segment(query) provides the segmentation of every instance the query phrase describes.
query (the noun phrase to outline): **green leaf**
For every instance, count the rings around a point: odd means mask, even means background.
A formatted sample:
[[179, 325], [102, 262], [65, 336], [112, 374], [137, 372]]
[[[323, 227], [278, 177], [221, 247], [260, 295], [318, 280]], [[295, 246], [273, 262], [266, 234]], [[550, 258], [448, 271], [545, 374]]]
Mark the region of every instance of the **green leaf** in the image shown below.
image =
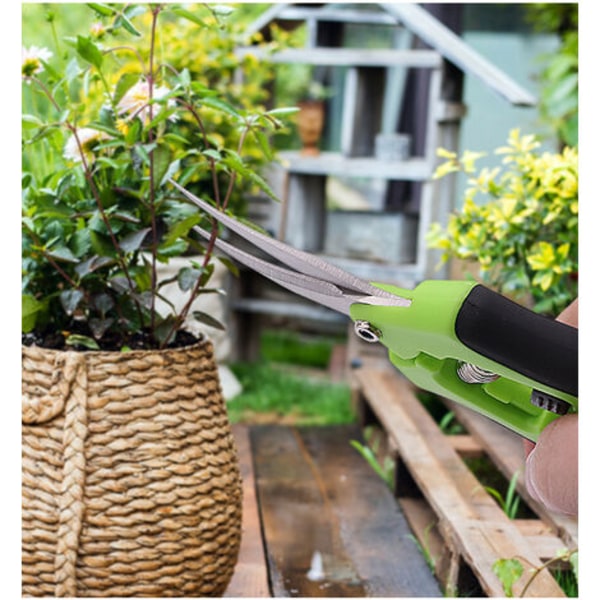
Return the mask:
[[22, 125], [23, 129], [38, 128], [43, 126], [44, 124], [37, 116], [29, 114], [22, 114]]
[[158, 326], [154, 330], [154, 334], [158, 341], [165, 345], [169, 343], [173, 338], [176, 332], [174, 328], [176, 324], [175, 318], [173, 315], [169, 315], [169, 316], [160, 322]]
[[102, 338], [102, 337], [114, 322], [114, 318], [103, 318], [105, 319], [90, 318], [89, 322], [90, 328], [94, 336], [98, 339]]
[[183, 254], [187, 250], [188, 244], [182, 240], [178, 240], [168, 245], [162, 245], [158, 248], [157, 253], [157, 258], [164, 261], [170, 257], [179, 256]]
[[86, 336], [75, 334], [73, 334], [68, 336], [65, 342], [67, 345], [78, 346], [82, 346], [87, 348], [91, 350], [100, 350], [98, 343], [92, 338]]
[[208, 314], [204, 312], [195, 310], [197, 311], [193, 311], [193, 315], [196, 320], [204, 324], [219, 330], [225, 331], [225, 326], [221, 323], [215, 318]]
[[116, 10], [110, 6], [106, 4], [94, 3], [87, 3], [87, 6], [91, 8], [101, 16], [111, 16], [115, 14]]
[[235, 118], [239, 118], [241, 115], [232, 105], [225, 101], [219, 98], [213, 97], [206, 97], [201, 100], [203, 105], [218, 111], [223, 112]]
[[513, 586], [523, 574], [524, 568], [521, 562], [516, 559], [498, 559], [493, 565], [493, 571], [496, 575], [502, 584], [504, 592], [507, 597], [513, 597]]
[[202, 156], [203, 155], [207, 157], [216, 161], [221, 161], [222, 157], [221, 153], [217, 150], [213, 149], [207, 149], [202, 152]]
[[60, 293], [60, 299], [62, 307], [69, 316], [73, 315], [84, 295], [82, 291], [77, 289], [70, 290], [66, 290]]
[[68, 262], [73, 263], [78, 263], [79, 259], [75, 256], [69, 248], [65, 246], [61, 246], [47, 251], [47, 255], [48, 255], [60, 261]]
[[140, 136], [143, 128], [142, 123], [139, 119], [135, 119], [130, 122], [125, 135], [125, 140], [128, 145], [132, 145], [141, 140]]
[[85, 278], [84, 277], [105, 266], [109, 265], [114, 264], [115, 260], [113, 258], [105, 256], [104, 257], [98, 256], [92, 256], [92, 257], [80, 263], [75, 267], [75, 271], [80, 278]]
[[252, 133], [254, 137], [259, 145], [264, 155], [267, 159], [272, 160], [273, 158], [273, 152], [268, 138], [263, 131], [256, 129], [252, 129]]
[[137, 251], [142, 245], [147, 235], [151, 231], [151, 227], [146, 228], [132, 232], [126, 235], [119, 243], [120, 248], [126, 253], [133, 252]]
[[115, 21], [115, 28], [122, 27], [127, 31], [133, 35], [137, 37], [141, 37], [141, 34], [135, 27], [128, 17], [124, 14], [120, 14]]
[[195, 285], [202, 274], [202, 270], [190, 268], [191, 267], [183, 267], [179, 272], [177, 278], [178, 285], [181, 290], [185, 292], [191, 290]]
[[93, 298], [93, 304], [96, 309], [103, 315], [113, 308], [115, 303], [113, 299], [109, 294], [105, 293], [98, 293]]
[[77, 40], [76, 49], [79, 55], [87, 62], [88, 62], [100, 70], [103, 62], [103, 54], [90, 38], [77, 35]]
[[172, 153], [171, 149], [165, 144], [159, 144], [154, 149], [152, 154], [154, 167], [154, 188], [157, 189], [161, 184], [164, 178], [169, 172], [169, 168], [171, 163]]
[[300, 109], [297, 107], [281, 107], [283, 108], [278, 108], [267, 111], [266, 115], [271, 115], [279, 117], [280, 116], [288, 116], [297, 113]]
[[216, 90], [211, 88], [200, 82], [196, 81], [192, 81], [190, 85], [193, 92], [197, 94], [203, 98], [208, 97], [213, 97], [218, 95], [220, 93]]
[[351, 446], [355, 448], [367, 462], [371, 467], [384, 481], [388, 481], [388, 478], [386, 472], [380, 464], [372, 449], [368, 446], [361, 443], [355, 440], [350, 441]]
[[113, 243], [109, 237], [98, 232], [99, 231], [90, 230], [89, 234], [92, 247], [95, 253], [102, 256], [114, 257], [115, 253], [115, 249]]
[[171, 9], [171, 11], [178, 16], [192, 22], [197, 25], [201, 27], [206, 27], [206, 24], [202, 18], [195, 14], [190, 11], [180, 7], [176, 7]]
[[255, 170], [244, 165], [238, 154], [232, 151], [228, 151], [227, 156], [223, 159], [223, 163], [225, 164], [241, 176], [247, 178], [255, 184], [272, 199], [279, 202], [279, 199], [275, 193], [268, 184], [261, 176], [257, 174]]
[[232, 261], [228, 258], [223, 256], [218, 256], [217, 259], [227, 268], [230, 273], [236, 277], [239, 277], [240, 273], [238, 266]]
[[165, 243], [168, 244], [175, 242], [179, 238], [185, 237], [193, 226], [197, 224], [202, 218], [200, 214], [196, 213], [188, 216], [176, 222], [170, 229], [165, 239]]
[[147, 125], [147, 129], [154, 129], [161, 123], [166, 121], [173, 115], [177, 113], [177, 108], [173, 107], [173, 108], [166, 109], [166, 108], [159, 110], [157, 115], [155, 110], [154, 113], [155, 115], [151, 122]]
[[38, 314], [43, 308], [44, 304], [40, 302], [34, 297], [28, 294], [22, 294], [22, 332], [27, 333], [34, 329]]

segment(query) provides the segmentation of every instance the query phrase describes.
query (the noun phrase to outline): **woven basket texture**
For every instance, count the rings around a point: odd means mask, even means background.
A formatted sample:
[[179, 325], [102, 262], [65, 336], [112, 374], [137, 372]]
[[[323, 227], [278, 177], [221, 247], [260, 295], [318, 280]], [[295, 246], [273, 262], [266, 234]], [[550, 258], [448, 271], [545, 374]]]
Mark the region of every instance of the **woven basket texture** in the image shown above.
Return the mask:
[[23, 346], [22, 502], [22, 592], [24, 596], [91, 597], [222, 596], [232, 576], [240, 545], [242, 488], [238, 460], [210, 342], [206, 341], [185, 348], [159, 351], [105, 352], [55, 351]]

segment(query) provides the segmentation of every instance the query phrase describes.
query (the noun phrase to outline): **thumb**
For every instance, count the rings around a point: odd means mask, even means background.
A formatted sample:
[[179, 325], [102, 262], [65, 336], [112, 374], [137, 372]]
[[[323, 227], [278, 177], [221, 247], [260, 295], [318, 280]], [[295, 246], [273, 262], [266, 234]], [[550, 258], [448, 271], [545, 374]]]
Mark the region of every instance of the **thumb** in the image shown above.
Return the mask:
[[570, 515], [576, 515], [578, 511], [578, 415], [570, 414], [553, 421], [542, 432], [535, 447], [529, 454], [526, 461], [525, 479], [528, 490], [532, 497], [545, 505], [551, 510]]

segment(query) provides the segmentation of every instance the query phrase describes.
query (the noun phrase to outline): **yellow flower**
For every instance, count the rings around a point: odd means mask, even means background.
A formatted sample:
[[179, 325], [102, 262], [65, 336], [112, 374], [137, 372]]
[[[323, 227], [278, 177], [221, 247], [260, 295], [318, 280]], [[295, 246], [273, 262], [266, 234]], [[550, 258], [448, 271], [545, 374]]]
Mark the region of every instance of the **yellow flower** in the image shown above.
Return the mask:
[[115, 123], [115, 126], [118, 131], [124, 136], [126, 136], [129, 131], [130, 126], [129, 125], [125, 119], [117, 119]]

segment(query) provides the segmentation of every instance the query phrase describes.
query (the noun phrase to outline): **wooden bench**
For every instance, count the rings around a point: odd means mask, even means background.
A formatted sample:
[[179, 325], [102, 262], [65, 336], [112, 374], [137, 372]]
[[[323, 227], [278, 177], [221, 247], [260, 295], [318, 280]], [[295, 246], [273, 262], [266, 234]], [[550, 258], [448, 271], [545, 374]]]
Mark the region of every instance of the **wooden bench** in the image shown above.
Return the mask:
[[[535, 502], [527, 493], [522, 478], [523, 456], [522, 440], [510, 431], [454, 403], [447, 403], [467, 429], [469, 435], [455, 436], [445, 435], [417, 398], [412, 385], [392, 368], [362, 368], [354, 371], [355, 391], [358, 409], [362, 416], [362, 423], [376, 422], [387, 435], [389, 447], [396, 457], [397, 483], [395, 492], [416, 535], [435, 560], [435, 574], [449, 593], [464, 592], [473, 582], [465, 582], [466, 576], [474, 577], [481, 591], [469, 591], [473, 595], [505, 596], [500, 581], [493, 571], [493, 565], [498, 559], [519, 557], [525, 561], [525, 571], [529, 570], [527, 563], [537, 566], [561, 549], [577, 547], [577, 520], [553, 514]], [[534, 513], [536, 518], [511, 521], [462, 460], [464, 455], [486, 454], [509, 481], [516, 472], [521, 471], [517, 490]], [[565, 595], [549, 572], [544, 569], [528, 589], [527, 596], [558, 597]], [[523, 576], [514, 589], [514, 595], [518, 596], [528, 578]]]
[[363, 441], [360, 428], [355, 426], [310, 427], [259, 426], [245, 427], [235, 425], [234, 431], [239, 453], [244, 486], [243, 532], [239, 561], [225, 597], [279, 597], [283, 596], [318, 597], [432, 597], [441, 596], [440, 588], [421, 554], [400, 508], [389, 488], [350, 444], [351, 440]]
[[[523, 468], [523, 442], [517, 435], [454, 403], [446, 403], [468, 432], [460, 435], [445, 435], [418, 399], [412, 386], [394, 369], [364, 367], [353, 371], [353, 383], [360, 425], [328, 427], [234, 426], [244, 484], [243, 536], [239, 560], [226, 597], [334, 596], [429, 597], [452, 594], [479, 596], [504, 596], [504, 590], [492, 567], [498, 559], [519, 557], [537, 567], [563, 549], [578, 547], [578, 520], [551, 513], [530, 498], [520, 475], [516, 488], [534, 516], [511, 521], [464, 462], [465, 457], [487, 456], [508, 480]], [[363, 441], [364, 426], [374, 423], [387, 442], [387, 449], [395, 459], [395, 490], [391, 490], [351, 445], [351, 440]], [[564, 593], [546, 569], [527, 590], [527, 597], [564, 597]], [[528, 577], [524, 575], [512, 591], [519, 596]], [[325, 578], [309, 577], [310, 570], [318, 576], [321, 569]], [[430, 571], [425, 556], [432, 562]]]

